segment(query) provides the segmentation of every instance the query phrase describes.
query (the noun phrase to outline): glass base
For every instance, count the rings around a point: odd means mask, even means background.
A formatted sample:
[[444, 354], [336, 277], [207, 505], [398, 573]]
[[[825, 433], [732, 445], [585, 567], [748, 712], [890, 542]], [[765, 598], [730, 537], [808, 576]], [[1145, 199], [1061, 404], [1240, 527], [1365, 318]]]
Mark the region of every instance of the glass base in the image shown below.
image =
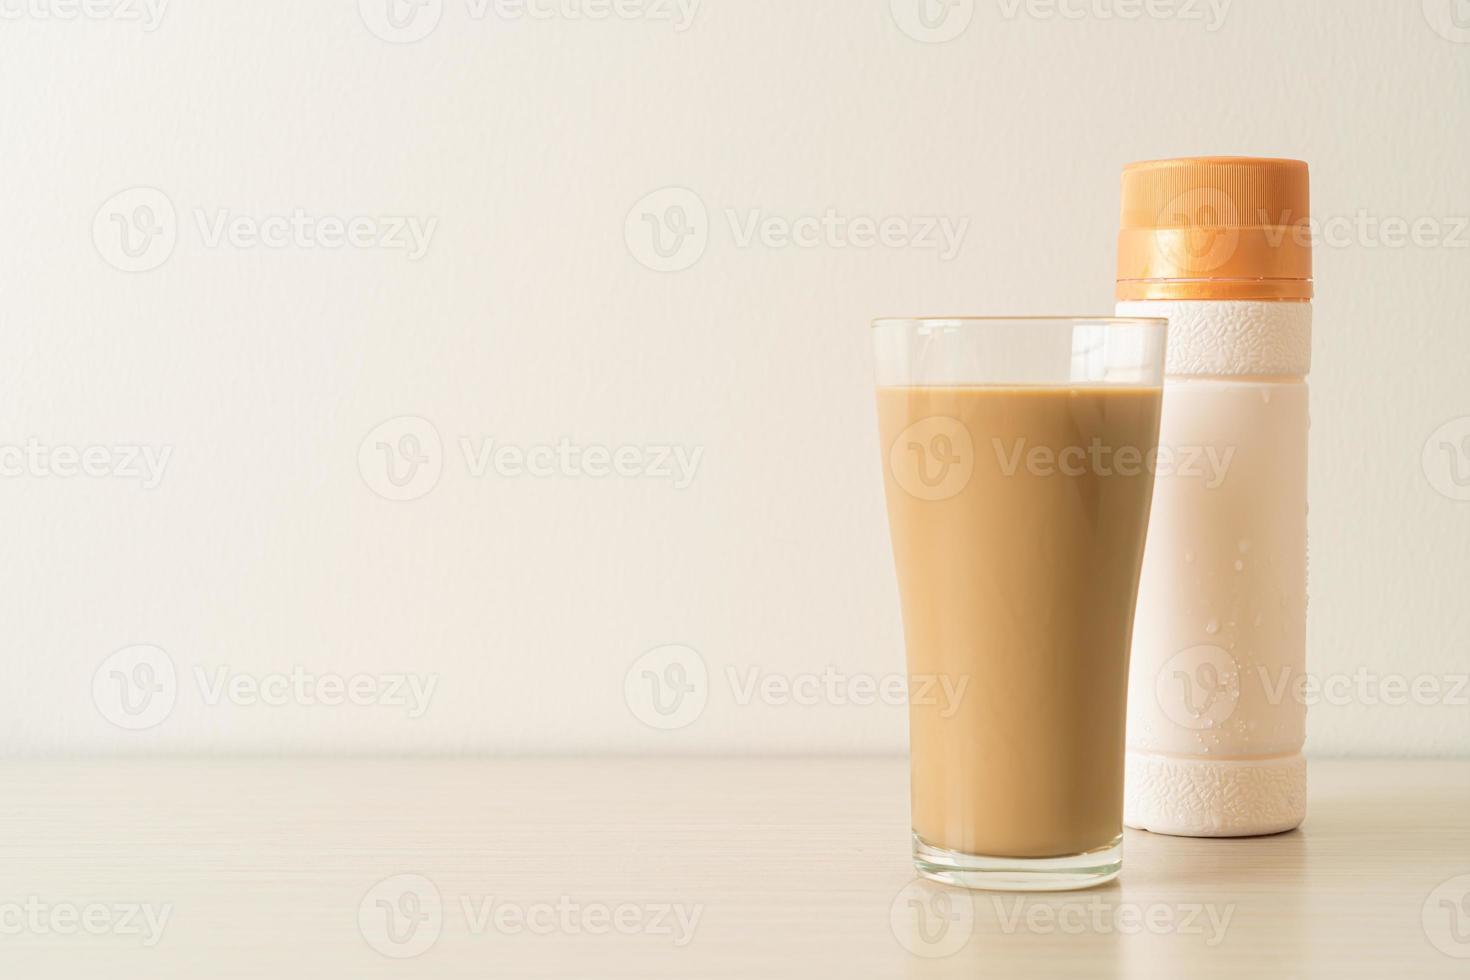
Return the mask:
[[924, 877], [944, 883], [971, 889], [1003, 891], [1064, 891], [1090, 888], [1118, 878], [1122, 865], [1122, 835], [1104, 847], [1076, 855], [1042, 858], [1006, 858], [967, 854], [936, 847], [913, 835], [913, 852], [915, 867]]

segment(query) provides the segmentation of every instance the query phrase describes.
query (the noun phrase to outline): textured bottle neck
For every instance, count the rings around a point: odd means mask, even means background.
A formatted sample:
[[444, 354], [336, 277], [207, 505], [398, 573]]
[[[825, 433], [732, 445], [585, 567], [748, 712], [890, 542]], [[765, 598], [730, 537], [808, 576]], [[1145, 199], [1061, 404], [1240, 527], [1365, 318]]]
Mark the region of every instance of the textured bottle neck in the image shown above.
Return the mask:
[[1216, 377], [1225, 379], [1246, 377], [1303, 378], [1310, 371], [1313, 306], [1310, 302], [1248, 301], [1149, 300], [1119, 302], [1119, 315], [1167, 317], [1170, 323], [1166, 374], [1175, 377]]

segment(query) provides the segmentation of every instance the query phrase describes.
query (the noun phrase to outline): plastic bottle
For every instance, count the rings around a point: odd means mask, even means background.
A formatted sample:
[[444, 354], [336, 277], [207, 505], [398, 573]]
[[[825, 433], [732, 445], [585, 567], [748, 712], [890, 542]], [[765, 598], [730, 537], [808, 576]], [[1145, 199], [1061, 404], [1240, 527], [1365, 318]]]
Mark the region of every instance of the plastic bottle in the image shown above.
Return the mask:
[[1306, 802], [1305, 717], [1308, 389], [1313, 295], [1308, 168], [1301, 161], [1212, 156], [1131, 164], [1124, 171], [1117, 291], [1119, 314], [1169, 318], [1169, 352], [1156, 487], [1136, 616], [1130, 675], [1125, 823], [1130, 827], [1183, 836], [1247, 836], [1288, 831], [1303, 822]]

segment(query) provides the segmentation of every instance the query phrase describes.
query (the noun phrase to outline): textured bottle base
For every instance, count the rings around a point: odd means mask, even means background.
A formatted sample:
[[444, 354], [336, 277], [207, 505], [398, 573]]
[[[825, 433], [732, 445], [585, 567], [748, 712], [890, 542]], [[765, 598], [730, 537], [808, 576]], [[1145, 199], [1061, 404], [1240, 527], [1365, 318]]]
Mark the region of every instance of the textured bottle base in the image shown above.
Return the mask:
[[1125, 824], [1130, 828], [1177, 836], [1206, 837], [1232, 837], [1274, 834], [1297, 828], [1304, 820], [1306, 805], [1306, 761], [1301, 754], [1281, 758], [1258, 760], [1215, 760], [1159, 755], [1129, 750], [1126, 760]]

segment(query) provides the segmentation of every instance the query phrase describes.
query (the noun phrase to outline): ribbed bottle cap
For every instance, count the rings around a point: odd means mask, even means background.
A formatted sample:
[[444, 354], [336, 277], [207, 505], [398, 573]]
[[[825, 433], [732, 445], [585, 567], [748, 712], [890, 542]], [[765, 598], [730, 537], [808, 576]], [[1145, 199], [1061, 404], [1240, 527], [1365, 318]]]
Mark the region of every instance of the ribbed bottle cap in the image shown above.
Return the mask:
[[1312, 252], [1308, 164], [1294, 160], [1239, 157], [1201, 157], [1140, 162], [1125, 166], [1122, 181], [1122, 217], [1118, 251], [1117, 296], [1119, 300], [1309, 300], [1312, 296]]

